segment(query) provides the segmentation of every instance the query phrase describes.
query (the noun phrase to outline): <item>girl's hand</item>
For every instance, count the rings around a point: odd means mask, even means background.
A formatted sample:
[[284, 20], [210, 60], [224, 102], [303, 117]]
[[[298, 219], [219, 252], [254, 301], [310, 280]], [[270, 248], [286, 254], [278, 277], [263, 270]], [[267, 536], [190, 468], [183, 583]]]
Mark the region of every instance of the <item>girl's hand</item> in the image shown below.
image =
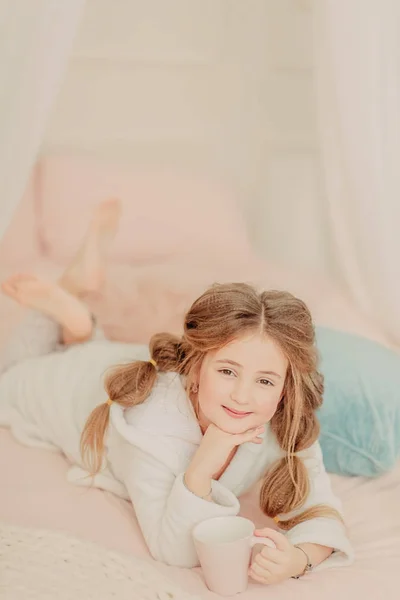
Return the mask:
[[269, 537], [275, 544], [277, 548], [270, 548], [264, 545], [260, 552], [254, 556], [249, 571], [249, 575], [254, 581], [264, 584], [272, 584], [280, 582], [291, 577], [296, 576], [302, 573], [306, 565], [306, 558], [303, 552], [291, 544], [285, 536], [281, 533], [269, 528], [255, 531], [256, 536]]
[[207, 429], [199, 446], [191, 461], [186, 473], [187, 480], [194, 474], [201, 477], [210, 479], [223, 468], [234, 449], [242, 444], [247, 442], [262, 443], [262, 438], [258, 437], [265, 430], [263, 425], [240, 434], [230, 434], [223, 431], [211, 423]]

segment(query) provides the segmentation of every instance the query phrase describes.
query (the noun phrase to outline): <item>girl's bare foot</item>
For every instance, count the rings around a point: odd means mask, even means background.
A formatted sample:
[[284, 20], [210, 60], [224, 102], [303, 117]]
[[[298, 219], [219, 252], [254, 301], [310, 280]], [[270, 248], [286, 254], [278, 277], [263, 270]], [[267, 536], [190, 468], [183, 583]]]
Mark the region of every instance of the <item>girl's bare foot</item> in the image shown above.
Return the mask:
[[77, 295], [99, 291], [104, 281], [105, 269], [105, 261], [108, 251], [117, 231], [121, 212], [121, 204], [119, 199], [110, 199], [102, 202], [96, 208], [87, 233], [82, 245], [62, 276], [59, 282], [60, 286]]
[[91, 315], [87, 307], [80, 300], [69, 293], [56, 284], [41, 280], [33, 275], [25, 274], [15, 275], [2, 283], [1, 288], [4, 293], [24, 306], [35, 309], [51, 317], [70, 333], [72, 340], [77, 341], [86, 339], [91, 335], [92, 327], [92, 322]]

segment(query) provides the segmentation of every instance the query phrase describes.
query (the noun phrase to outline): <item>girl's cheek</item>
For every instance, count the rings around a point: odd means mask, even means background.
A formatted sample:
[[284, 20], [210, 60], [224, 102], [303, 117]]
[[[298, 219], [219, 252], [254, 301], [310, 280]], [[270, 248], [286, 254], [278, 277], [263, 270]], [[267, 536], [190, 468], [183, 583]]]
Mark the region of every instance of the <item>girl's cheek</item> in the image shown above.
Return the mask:
[[279, 398], [275, 400], [267, 403], [267, 405], [265, 402], [259, 406], [259, 410], [263, 415], [269, 419], [274, 415], [278, 407], [280, 400]]

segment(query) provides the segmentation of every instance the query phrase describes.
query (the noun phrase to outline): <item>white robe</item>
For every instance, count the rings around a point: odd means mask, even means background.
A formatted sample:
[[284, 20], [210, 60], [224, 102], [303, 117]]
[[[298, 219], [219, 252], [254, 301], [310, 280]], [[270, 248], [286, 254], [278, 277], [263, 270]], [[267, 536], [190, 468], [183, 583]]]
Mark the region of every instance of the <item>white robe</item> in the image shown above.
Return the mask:
[[[80, 436], [86, 419], [93, 408], [106, 399], [102, 377], [109, 366], [139, 358], [147, 359], [147, 349], [140, 346], [102, 341], [96, 341], [72, 347], [66, 351], [23, 361], [2, 375], [0, 379], [0, 425], [10, 426], [14, 434], [23, 443], [62, 451], [74, 465], [69, 471], [68, 480], [81, 485], [93, 485], [117, 494], [132, 501], [142, 531], [153, 557], [168, 564], [184, 567], [197, 567], [198, 561], [191, 533], [196, 524], [210, 517], [238, 514], [240, 507], [238, 497], [259, 480], [273, 463], [284, 455], [267, 423], [262, 445], [247, 443], [242, 445], [219, 480], [212, 482], [212, 502], [201, 499], [189, 491], [183, 483], [183, 475], [201, 441], [202, 435], [180, 377], [173, 373], [161, 373], [148, 399], [141, 405], [124, 411], [117, 403], [111, 407], [110, 424], [106, 442], [107, 451], [103, 471], [92, 480], [83, 467], [79, 451]], [[327, 518], [318, 518], [301, 523], [285, 534], [293, 544], [309, 542], [334, 548], [334, 553], [320, 565], [318, 569], [344, 565], [353, 561], [353, 552], [344, 527], [338, 520]], [[310, 492], [305, 504], [300, 510], [279, 517], [285, 518], [316, 504], [326, 504], [341, 511], [340, 502], [332, 492], [329, 478], [325, 471], [319, 444], [300, 453], [309, 472]]]

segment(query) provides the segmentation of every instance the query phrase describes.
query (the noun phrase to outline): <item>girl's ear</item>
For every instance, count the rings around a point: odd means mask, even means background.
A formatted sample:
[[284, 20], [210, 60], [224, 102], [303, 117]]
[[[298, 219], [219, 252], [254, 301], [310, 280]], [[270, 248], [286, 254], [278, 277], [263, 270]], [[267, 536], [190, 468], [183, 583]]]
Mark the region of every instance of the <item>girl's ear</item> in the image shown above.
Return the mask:
[[187, 379], [188, 388], [187, 388], [190, 392], [195, 393], [197, 393], [199, 389], [199, 382], [200, 376], [201, 364], [196, 364], [191, 370]]

